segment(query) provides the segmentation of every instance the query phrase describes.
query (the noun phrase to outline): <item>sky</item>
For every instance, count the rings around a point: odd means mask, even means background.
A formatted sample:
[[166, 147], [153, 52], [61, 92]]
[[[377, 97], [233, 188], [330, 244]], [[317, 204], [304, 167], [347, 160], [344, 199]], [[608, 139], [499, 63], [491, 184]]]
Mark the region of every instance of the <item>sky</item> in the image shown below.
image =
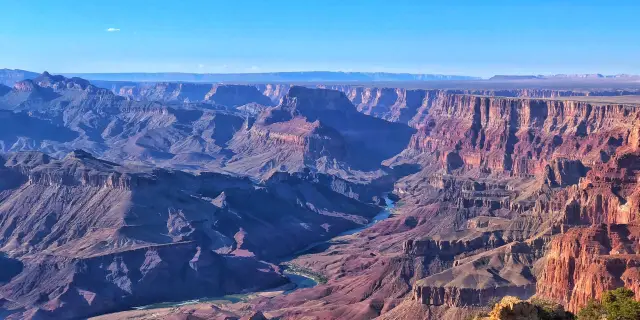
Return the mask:
[[231, 73], [291, 71], [360, 71], [452, 74], [488, 77], [495, 74], [621, 73], [640, 74], [640, 1], [615, 0], [548, 1], [510, 0], [439, 1], [417, 0], [211, 0], [193, 1], [138, 0], [30, 1], [0, 0], [0, 68], [16, 68], [40, 72], [45, 70], [58, 73], [111, 72], [164, 72]]

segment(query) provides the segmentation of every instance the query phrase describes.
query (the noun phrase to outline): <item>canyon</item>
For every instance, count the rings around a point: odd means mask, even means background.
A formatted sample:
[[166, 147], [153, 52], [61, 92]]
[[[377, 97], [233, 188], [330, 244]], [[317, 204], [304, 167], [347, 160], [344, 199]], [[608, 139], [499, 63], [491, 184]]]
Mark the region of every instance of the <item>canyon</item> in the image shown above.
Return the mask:
[[[607, 290], [627, 286], [640, 298], [639, 248], [640, 92], [635, 87], [517, 88], [436, 88], [386, 87], [352, 84], [216, 84], [165, 82], [145, 83], [69, 78], [46, 73], [0, 85], [0, 152], [0, 316], [10, 319], [73, 319], [99, 316], [103, 319], [150, 318], [158, 312], [177, 319], [374, 319], [457, 319], [485, 311], [491, 303], [509, 295], [525, 299], [535, 297], [560, 303], [573, 313]], [[283, 272], [290, 265], [327, 280], [312, 287], [279, 294], [259, 295], [235, 303], [200, 303], [155, 310], [125, 311], [139, 305], [272, 290], [290, 282]], [[371, 223], [383, 208], [385, 195], [397, 202], [389, 218]]]

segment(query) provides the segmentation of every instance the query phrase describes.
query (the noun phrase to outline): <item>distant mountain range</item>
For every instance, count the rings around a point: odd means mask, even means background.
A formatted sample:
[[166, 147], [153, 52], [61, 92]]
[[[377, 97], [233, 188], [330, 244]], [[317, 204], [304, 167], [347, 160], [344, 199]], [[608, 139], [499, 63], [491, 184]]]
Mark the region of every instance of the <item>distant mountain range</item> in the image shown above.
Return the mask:
[[[89, 80], [96, 85], [104, 87], [111, 87], [115, 81], [122, 85], [131, 85], [142, 82], [176, 82], [209, 83], [285, 83], [291, 84], [300, 83], [362, 83], [385, 82], [389, 83], [400, 82], [414, 82], [483, 81], [502, 82], [540, 80], [597, 80], [606, 79], [639, 80], [640, 76], [624, 74], [614, 75], [590, 74], [524, 75], [496, 75], [488, 79], [483, 79], [479, 77], [455, 75], [425, 74], [372, 72], [343, 72], [321, 71], [307, 71], [303, 72], [244, 73], [210, 73], [206, 74], [192, 73], [173, 73], [169, 72], [153, 73], [136, 72], [132, 73], [68, 73], [63, 75], [69, 77], [78, 77]], [[0, 69], [0, 85], [12, 86], [16, 82], [37, 77], [39, 73], [15, 69]]]
[[553, 79], [557, 80], [572, 79], [576, 79], [574, 80], [583, 79], [640, 79], [639, 75], [620, 74], [614, 75], [592, 74], [557, 74], [553, 75], [495, 75], [488, 80], [505, 80], [509, 81], [514, 80], [520, 80]]
[[[471, 80], [479, 80], [479, 77], [451, 75], [425, 74], [391, 73], [343, 72], [308, 71], [310, 72], [292, 72], [219, 74], [177, 73], [85, 73], [63, 74], [68, 77], [80, 77], [87, 80], [118, 81], [149, 82], [197, 82], [208, 83], [231, 82], [287, 82], [291, 83], [296, 82], [401, 82], [424, 81]], [[0, 84], [12, 86], [17, 81], [38, 77], [38, 73], [21, 70], [0, 69]]]

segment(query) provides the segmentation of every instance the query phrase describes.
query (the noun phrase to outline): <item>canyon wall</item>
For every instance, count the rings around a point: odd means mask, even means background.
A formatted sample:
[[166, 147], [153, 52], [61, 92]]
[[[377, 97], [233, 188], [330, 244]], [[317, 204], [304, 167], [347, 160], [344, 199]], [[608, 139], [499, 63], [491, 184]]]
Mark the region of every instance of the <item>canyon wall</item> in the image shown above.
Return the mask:
[[[182, 245], [190, 241], [208, 249], [201, 258], [219, 263], [249, 259], [248, 268], [261, 265], [258, 260], [272, 261], [369, 221], [380, 209], [362, 202], [381, 204], [380, 194], [393, 190], [397, 213], [352, 237], [343, 237], [339, 243], [326, 243], [327, 251], [298, 258], [295, 263], [328, 276], [327, 284], [261, 304], [295, 318], [303, 314], [364, 319], [382, 315], [397, 307], [403, 299], [430, 308], [480, 308], [505, 294], [528, 298], [534, 295], [560, 302], [574, 311], [606, 290], [624, 285], [638, 290], [636, 222], [640, 211], [640, 109], [634, 104], [587, 102], [573, 97], [595, 95], [628, 95], [630, 91], [496, 90], [435, 90], [338, 86], [147, 84], [120, 89], [120, 96], [79, 79], [45, 75], [17, 83], [10, 91], [0, 88], [0, 116], [6, 123], [0, 130], [2, 151], [42, 150], [54, 155], [60, 161], [36, 152], [11, 153], [0, 167], [0, 197], [0, 245], [20, 259], [30, 253], [82, 258], [102, 279], [112, 276], [90, 261], [112, 261], [117, 253], [133, 256], [125, 265], [139, 270], [146, 254], [155, 255], [157, 244], [185, 254], [176, 262], [191, 274], [198, 266], [187, 265], [197, 254], [198, 246]], [[28, 299], [10, 308], [33, 307], [39, 293], [47, 293], [52, 312], [59, 301], [92, 294], [74, 289], [64, 290], [37, 287]], [[179, 170], [217, 170], [252, 177], [254, 181], [211, 172], [193, 176]], [[15, 279], [12, 290], [37, 278], [37, 266], [23, 279]], [[168, 167], [173, 170], [131, 168], [123, 163]], [[279, 282], [281, 270], [269, 269], [270, 279]], [[78, 147], [120, 163], [98, 160]], [[150, 263], [166, 260], [151, 257]]]
[[[412, 125], [417, 125], [432, 105], [445, 96], [457, 94], [496, 97], [528, 98], [535, 99], [558, 99], [576, 97], [611, 97], [631, 95], [637, 95], [640, 91], [636, 90], [612, 89], [578, 89], [570, 90], [546, 89], [415, 89], [392, 86], [388, 87], [353, 84], [337, 85], [310, 84], [306, 85], [297, 85], [312, 88], [329, 89], [341, 92], [355, 105], [357, 110], [363, 113], [394, 122], [408, 123]], [[115, 93], [136, 100], [150, 100], [189, 102], [215, 102], [221, 104], [239, 106], [250, 102], [254, 102], [266, 105], [277, 105], [289, 93], [290, 89], [296, 85], [281, 83], [246, 85], [219, 84], [179, 83], [140, 83], [119, 88]]]
[[[419, 163], [423, 170], [396, 183], [405, 203], [402, 211], [414, 214], [436, 206], [435, 199], [439, 199], [438, 214], [429, 218], [437, 234], [404, 241], [403, 252], [410, 255], [449, 257], [455, 261], [451, 268], [414, 283], [412, 299], [426, 305], [453, 308], [486, 305], [490, 299], [510, 295], [528, 298], [534, 295], [564, 304], [571, 311], [577, 311], [591, 299], [599, 298], [604, 291], [625, 286], [637, 291], [640, 275], [637, 271], [637, 223], [640, 210], [640, 193], [638, 189], [640, 108], [635, 105], [598, 103], [559, 99], [528, 99], [457, 94], [445, 94], [434, 99], [420, 121], [411, 124], [418, 129], [399, 160]], [[532, 251], [504, 253], [505, 248], [511, 246], [515, 241], [525, 241]], [[531, 275], [524, 278], [514, 277], [507, 269]], [[457, 218], [451, 222], [442, 215]], [[480, 224], [476, 217], [486, 220]], [[509, 217], [506, 224], [502, 217]]]
[[611, 225], [597, 225], [571, 229], [553, 240], [547, 253], [545, 265], [537, 285], [537, 295], [554, 300], [566, 306], [568, 310], [576, 312], [591, 299], [600, 299], [605, 291], [624, 286], [636, 292], [636, 299], [640, 299], [640, 228], [636, 224], [622, 225]]

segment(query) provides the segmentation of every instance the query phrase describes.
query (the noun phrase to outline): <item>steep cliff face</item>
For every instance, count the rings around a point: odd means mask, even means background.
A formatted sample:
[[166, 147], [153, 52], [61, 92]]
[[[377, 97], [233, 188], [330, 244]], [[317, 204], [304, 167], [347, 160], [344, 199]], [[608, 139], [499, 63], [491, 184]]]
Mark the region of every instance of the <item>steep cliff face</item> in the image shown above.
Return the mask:
[[412, 137], [409, 149], [420, 152], [429, 152], [444, 157], [447, 151], [458, 151], [467, 169], [476, 169], [489, 173], [498, 173], [509, 172], [516, 175], [532, 175], [541, 174], [549, 161], [558, 158], [580, 160], [586, 166], [604, 162], [611, 156], [617, 147], [630, 142], [635, 132], [635, 122], [640, 114], [635, 106], [621, 105], [594, 105], [586, 102], [482, 97], [465, 95], [450, 95], [436, 102], [430, 109], [427, 117], [418, 125], [418, 133]]
[[357, 88], [344, 88], [348, 97], [356, 106], [360, 112], [390, 121], [406, 123], [415, 115], [419, 107], [428, 101], [428, 95], [433, 94], [435, 91], [419, 90], [411, 90], [391, 88]]
[[161, 82], [152, 84], [143, 83], [133, 86], [126, 86], [119, 88], [117, 94], [134, 100], [145, 101], [180, 102], [186, 103], [193, 102], [207, 102], [232, 107], [241, 106], [250, 103], [255, 103], [267, 106], [274, 104], [268, 97], [264, 95], [253, 86], [247, 85], [235, 85], [213, 84]]
[[[547, 99], [595, 96], [618, 96], [639, 94], [637, 90], [627, 90], [615, 89], [605, 90], [589, 89], [567, 90], [543, 89], [478, 90], [461, 89], [457, 90], [435, 89], [409, 89], [398, 87], [383, 87], [356, 85], [333, 85], [313, 84], [306, 87], [328, 89], [343, 92], [356, 107], [362, 113], [394, 122], [407, 123], [413, 125], [418, 125], [434, 103], [446, 96], [460, 94], [493, 97], [501, 97]], [[216, 88], [221, 87], [234, 90], [238, 92], [243, 91], [242, 96], [254, 96], [253, 101], [264, 105], [279, 104], [294, 85], [283, 83], [248, 85], [210, 85], [186, 83], [182, 84], [168, 83], [148, 84], [142, 83], [137, 85], [125, 87], [120, 90], [119, 94], [137, 100], [147, 100], [182, 101], [187, 97], [189, 102], [208, 101]], [[248, 93], [255, 87], [263, 97], [259, 97]], [[268, 97], [271, 103], [262, 98]], [[244, 101], [240, 105], [248, 103]]]
[[[332, 90], [322, 89], [309, 89], [295, 86], [283, 100], [282, 109], [292, 111], [302, 115], [310, 121], [319, 121], [337, 130], [349, 143], [349, 150], [354, 161], [364, 162], [371, 164], [379, 163], [395, 155], [404, 148], [413, 130], [401, 124], [396, 124], [363, 115], [357, 111], [343, 93]], [[362, 156], [366, 155], [366, 159]]]
[[[454, 90], [432, 89], [409, 89], [389, 87], [374, 87], [354, 85], [319, 85], [311, 87], [319, 87], [343, 92], [360, 112], [390, 121], [407, 123], [413, 126], [419, 125], [429, 109], [441, 99], [451, 95], [471, 95], [491, 97], [530, 98], [537, 99], [552, 99], [592, 96], [614, 96], [633, 95], [639, 92], [632, 90], [569, 90], [535, 89], [489, 90]], [[257, 89], [277, 103], [282, 99], [291, 86], [286, 84], [268, 84], [266, 85], [257, 85]]]
[[50, 88], [57, 92], [69, 90], [77, 90], [81, 91], [88, 90], [106, 90], [91, 85], [89, 81], [79, 78], [66, 78], [62, 76], [58, 75], [52, 75], [45, 71], [45, 72], [31, 80], [39, 86], [45, 88]]
[[[638, 214], [639, 210], [637, 133], [632, 133], [607, 162], [594, 165], [586, 176], [577, 185], [561, 190], [554, 195], [549, 206], [550, 210], [557, 212], [560, 220], [562, 234], [557, 236], [553, 241], [546, 257], [546, 263], [538, 282], [537, 294], [543, 297], [548, 297], [566, 305], [571, 311], [577, 311], [591, 299], [601, 298], [602, 292], [624, 286], [638, 292], [640, 275], [637, 271], [639, 263], [637, 256], [640, 250], [639, 244]], [[576, 227], [576, 225], [593, 225], [590, 227]]]
[[[230, 240], [241, 228], [247, 233], [244, 244], [259, 243], [265, 234], [297, 237], [311, 230], [316, 231], [304, 237], [323, 238], [356, 223], [365, 223], [367, 217], [375, 215], [377, 208], [354, 200], [360, 196], [346, 181], [341, 181], [351, 192], [337, 189], [328, 181], [322, 181], [310, 175], [271, 177], [261, 189], [253, 185], [250, 180], [212, 173], [195, 176], [183, 172], [158, 169], [131, 168], [100, 160], [83, 151], [74, 151], [61, 160], [53, 160], [36, 152], [15, 154], [8, 158], [1, 171], [7, 177], [3, 201], [0, 206], [4, 215], [0, 223], [3, 234], [0, 243], [15, 253], [48, 250], [75, 250], [74, 255], [89, 255], [95, 251], [116, 250], [143, 245], [149, 240], [164, 243], [179, 239], [186, 240], [187, 234], [211, 225], [185, 226], [189, 221], [203, 219], [200, 223], [216, 215], [218, 221], [218, 232], [211, 244], [215, 249], [226, 250]], [[300, 216], [290, 222], [271, 217], [273, 225], [265, 223], [268, 219], [250, 226], [247, 219], [239, 218], [246, 214], [256, 215], [260, 212], [270, 216], [273, 210]], [[259, 249], [262, 256], [273, 257], [283, 254], [300, 244], [280, 238], [279, 245]], [[136, 232], [151, 235], [159, 225], [166, 225], [164, 232], [174, 238], [153, 237], [136, 239]], [[344, 219], [323, 218], [313, 213], [341, 212]], [[242, 197], [254, 197], [258, 203], [267, 204], [263, 209], [242, 202]], [[96, 248], [92, 242], [94, 238], [109, 237], [107, 241]], [[165, 194], [165, 200], [150, 201], [155, 195]], [[70, 233], [65, 228], [72, 224], [77, 231]], [[306, 190], [283, 192], [296, 186]], [[31, 203], [34, 207], [27, 213], [26, 203]], [[76, 242], [87, 243], [87, 247], [75, 245]], [[183, 208], [171, 203], [185, 203]], [[159, 210], [163, 214], [153, 215], [154, 210]], [[263, 228], [275, 229], [265, 233]], [[103, 232], [90, 231], [100, 228]], [[82, 210], [84, 215], [75, 215]], [[174, 224], [182, 224], [178, 229]]]
[[235, 154], [226, 164], [227, 169], [257, 176], [268, 175], [275, 171], [295, 172], [302, 171], [306, 166], [315, 167], [318, 160], [322, 159], [327, 162], [332, 163], [345, 160], [346, 150], [344, 139], [338, 132], [318, 121], [310, 123], [305, 119], [299, 117], [283, 122], [272, 123], [267, 125], [263, 122], [255, 124], [236, 135], [230, 142], [230, 148]]
[[640, 228], [634, 224], [629, 225], [596, 225], [589, 227], [571, 229], [554, 239], [546, 256], [546, 262], [537, 286], [537, 295], [555, 300], [567, 306], [570, 311], [577, 311], [591, 299], [599, 299], [605, 291], [624, 286], [636, 291], [636, 298], [640, 299], [640, 281], [638, 272], [640, 265], [639, 252]]
[[25, 80], [16, 83], [10, 90], [0, 97], [0, 106], [4, 109], [17, 109], [19, 104], [24, 103], [28, 101], [32, 102], [47, 102], [59, 97], [51, 88], [41, 87], [31, 80]]
[[204, 84], [182, 83], [163, 83], [145, 84], [143, 83], [136, 86], [126, 86], [119, 89], [118, 94], [135, 100], [166, 101], [177, 101], [181, 102], [202, 101], [207, 94], [212, 89], [211, 85]]
[[[406, 153], [425, 168], [421, 172], [402, 180], [395, 186], [408, 204], [403, 209], [418, 213], [433, 202], [434, 195], [451, 192], [467, 204], [471, 193], [464, 190], [475, 190], [476, 198], [491, 189], [479, 187], [466, 188], [459, 182], [464, 176], [506, 182], [503, 194], [506, 198], [494, 207], [489, 216], [466, 226], [473, 229], [499, 222], [494, 216], [508, 214], [513, 224], [509, 227], [498, 227], [502, 232], [494, 232], [474, 238], [454, 236], [446, 241], [433, 237], [405, 241], [404, 253], [428, 255], [459, 255], [464, 252], [472, 252], [465, 262], [475, 261], [471, 266], [458, 262], [450, 269], [418, 281], [414, 286], [413, 299], [428, 305], [454, 308], [486, 305], [486, 298], [514, 295], [526, 298], [534, 294], [563, 303], [572, 311], [578, 311], [590, 298], [598, 298], [604, 291], [622, 286], [637, 289], [637, 238], [635, 224], [638, 220], [638, 107], [633, 105], [595, 104], [574, 101], [498, 98], [461, 95], [452, 95], [433, 105]], [[514, 241], [535, 242], [537, 249], [524, 256], [511, 255], [511, 261], [518, 261], [520, 270], [502, 263], [510, 259], [497, 259], [491, 252], [503, 250]], [[509, 278], [514, 274], [502, 275], [508, 268], [530, 276], [526, 279]], [[541, 275], [534, 276], [534, 265], [544, 255]], [[425, 183], [444, 191], [436, 193], [424, 189]], [[546, 253], [543, 245], [558, 232]], [[449, 214], [460, 211], [460, 206], [449, 205]], [[575, 225], [607, 224], [600, 227], [582, 228]], [[474, 281], [464, 280], [464, 275], [474, 275]], [[472, 211], [456, 218], [468, 219]], [[486, 281], [473, 282], [482, 278], [485, 271]], [[436, 178], [444, 173], [447, 179]], [[480, 203], [481, 199], [477, 198], [471, 203]], [[458, 229], [463, 223], [453, 223]], [[503, 233], [511, 229], [506, 238]]]
[[260, 105], [269, 106], [273, 105], [273, 102], [266, 96], [261, 93], [253, 86], [235, 85], [214, 85], [210, 91], [205, 95], [204, 100], [214, 102], [214, 103], [232, 107], [237, 107], [251, 103], [255, 103]]
[[279, 105], [262, 112], [254, 122], [247, 121], [244, 127], [230, 142], [230, 148], [235, 154], [226, 164], [227, 169], [239, 172], [248, 172], [253, 175], [265, 175], [275, 170], [288, 171], [298, 171], [307, 166], [324, 172], [353, 171], [379, 171], [382, 162], [401, 151], [406, 145], [412, 130], [405, 125], [393, 123], [360, 114], [342, 92], [332, 90], [292, 87]]
[[403, 251], [405, 254], [421, 256], [433, 256], [454, 257], [466, 252], [470, 252], [482, 249], [488, 249], [497, 248], [508, 242], [514, 241], [509, 239], [505, 240], [500, 232], [485, 232], [469, 237], [464, 235], [458, 239], [447, 240], [435, 239], [409, 240], [403, 243]]
[[264, 84], [262, 85], [256, 85], [256, 88], [263, 94], [272, 100], [274, 103], [279, 104], [284, 97], [288, 92], [292, 85], [286, 84]]
[[603, 223], [612, 224], [629, 224], [639, 219], [638, 215], [640, 194], [638, 188], [638, 151], [629, 151], [631, 146], [627, 145], [617, 149], [616, 153], [605, 163], [599, 163], [591, 167], [585, 177], [580, 179], [578, 184], [559, 190], [553, 194], [545, 208], [560, 217], [559, 223], [563, 224], [569, 227], [575, 225], [587, 225]]

